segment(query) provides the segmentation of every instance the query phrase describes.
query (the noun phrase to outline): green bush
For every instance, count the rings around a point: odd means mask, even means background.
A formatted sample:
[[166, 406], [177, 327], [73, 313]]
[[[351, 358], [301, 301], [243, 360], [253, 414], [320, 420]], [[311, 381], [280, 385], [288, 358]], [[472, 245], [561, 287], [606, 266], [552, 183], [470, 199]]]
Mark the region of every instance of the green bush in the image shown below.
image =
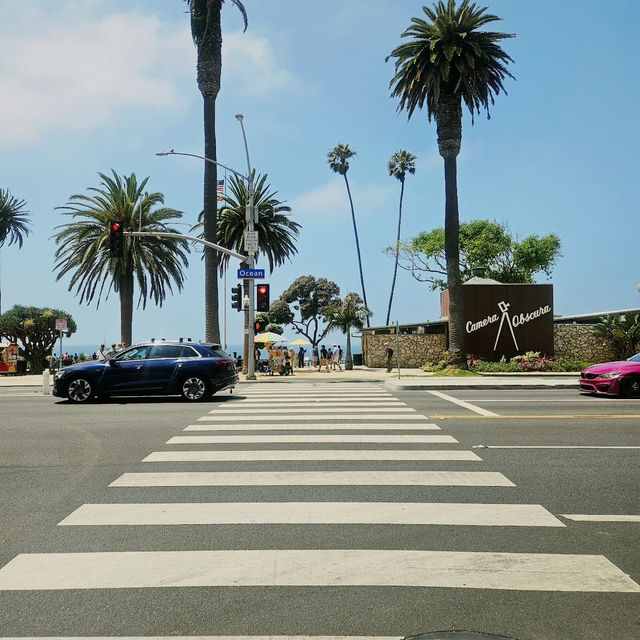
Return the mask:
[[[472, 355], [468, 355], [468, 364], [471, 371], [482, 373], [504, 373], [549, 371], [554, 372], [579, 372], [593, 363], [580, 360], [542, 356], [537, 352], [528, 352], [523, 355], [517, 356], [508, 361], [503, 357], [499, 362], [484, 361]], [[437, 371], [440, 369], [426, 369], [424, 370]]]

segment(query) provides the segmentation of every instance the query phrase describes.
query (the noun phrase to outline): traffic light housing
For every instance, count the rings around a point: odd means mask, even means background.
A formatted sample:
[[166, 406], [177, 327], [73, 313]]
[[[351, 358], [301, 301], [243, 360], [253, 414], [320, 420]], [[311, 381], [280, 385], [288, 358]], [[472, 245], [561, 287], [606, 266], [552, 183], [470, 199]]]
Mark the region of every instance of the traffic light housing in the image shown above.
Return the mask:
[[256, 335], [261, 333], [265, 331], [266, 325], [265, 321], [260, 320], [256, 320], [254, 324], [254, 332]]
[[270, 284], [257, 284], [256, 309], [259, 312], [268, 312], [270, 307]]
[[109, 249], [111, 258], [123, 258], [124, 245], [123, 225], [118, 221], [111, 221], [109, 229]]
[[239, 285], [235, 287], [231, 287], [231, 304], [232, 308], [238, 310], [236, 311], [241, 311], [242, 307], [242, 285]]

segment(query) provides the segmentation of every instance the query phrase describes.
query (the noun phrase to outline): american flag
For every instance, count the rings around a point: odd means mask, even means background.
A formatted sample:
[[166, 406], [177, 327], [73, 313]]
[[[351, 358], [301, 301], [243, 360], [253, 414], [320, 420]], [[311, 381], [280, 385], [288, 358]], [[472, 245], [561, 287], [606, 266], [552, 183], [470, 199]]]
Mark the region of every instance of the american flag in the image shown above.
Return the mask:
[[224, 179], [220, 179], [222, 180], [217, 180], [217, 191], [218, 195], [217, 198], [218, 202], [222, 201], [223, 199], [222, 197], [224, 193]]

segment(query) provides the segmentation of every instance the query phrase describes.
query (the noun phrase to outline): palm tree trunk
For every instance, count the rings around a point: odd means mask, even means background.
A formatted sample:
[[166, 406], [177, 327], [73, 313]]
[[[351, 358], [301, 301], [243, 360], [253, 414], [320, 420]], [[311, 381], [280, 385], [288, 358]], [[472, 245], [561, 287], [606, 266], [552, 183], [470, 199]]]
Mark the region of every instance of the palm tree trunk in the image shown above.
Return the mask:
[[[361, 256], [354, 208], [348, 180], [346, 173], [343, 173], [348, 194], [350, 205], [355, 238], [361, 284], [363, 295], [363, 300], [365, 305], [368, 308], [362, 267]], [[370, 326], [368, 316], [366, 322], [368, 327]]]
[[[205, 338], [207, 342], [220, 343], [219, 319], [218, 284], [218, 253], [210, 247], [205, 247]], [[204, 239], [216, 244], [217, 234], [217, 165], [211, 162], [204, 162]], [[216, 136], [215, 131], [215, 96], [203, 95], [204, 105], [204, 133], [205, 143], [204, 156], [212, 160], [217, 160]]]
[[132, 327], [133, 305], [133, 273], [124, 276], [121, 280], [119, 293], [120, 295], [120, 314], [121, 336], [121, 341], [126, 347], [132, 344]]
[[460, 151], [462, 135], [462, 112], [461, 97], [445, 93], [440, 97], [436, 110], [436, 116], [439, 152], [444, 160], [445, 184], [445, 254], [447, 266], [447, 277], [449, 293], [449, 353], [448, 364], [462, 368], [467, 368], [466, 359], [464, 322], [463, 293], [460, 274], [459, 245], [459, 215], [457, 189], [457, 157]]
[[393, 297], [397, 274], [399, 254], [399, 245], [401, 233], [401, 224], [402, 208], [404, 188], [404, 180], [401, 180], [401, 192], [400, 196], [398, 220], [397, 234], [394, 269], [387, 314], [385, 324], [389, 325]]
[[345, 370], [353, 370], [353, 362], [351, 350], [350, 327], [347, 327], [346, 336], [346, 349], [345, 366]]

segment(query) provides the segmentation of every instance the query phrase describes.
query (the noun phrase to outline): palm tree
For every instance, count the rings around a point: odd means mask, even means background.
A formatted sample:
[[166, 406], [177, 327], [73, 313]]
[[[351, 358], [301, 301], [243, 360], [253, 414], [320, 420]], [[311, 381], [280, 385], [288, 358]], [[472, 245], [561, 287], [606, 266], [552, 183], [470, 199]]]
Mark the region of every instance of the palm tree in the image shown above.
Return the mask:
[[[197, 83], [204, 101], [204, 157], [217, 161], [215, 125], [216, 101], [221, 85], [222, 49], [221, 11], [224, 0], [186, 0], [190, 9], [192, 38], [197, 49]], [[212, 342], [220, 342], [218, 295], [218, 253], [209, 247], [204, 249], [205, 265], [205, 332], [206, 340]], [[204, 171], [204, 196], [203, 200], [204, 220], [204, 239], [216, 244], [217, 230], [217, 165], [211, 162], [205, 162]], [[246, 31], [247, 25], [247, 16], [243, 3], [238, 0], [231, 0], [238, 8], [242, 14]]]
[[[327, 156], [327, 161], [331, 169], [344, 177], [351, 210], [358, 262], [363, 297], [365, 306], [367, 305], [367, 301], [363, 274], [361, 256], [355, 215], [354, 208], [347, 175], [349, 167], [349, 159], [358, 154], [350, 148], [347, 144], [338, 144], [335, 148], [330, 151]], [[369, 328], [369, 316], [365, 320]]]
[[398, 219], [397, 236], [395, 254], [394, 270], [387, 313], [385, 325], [389, 325], [393, 297], [397, 273], [400, 241], [402, 210], [403, 198], [406, 172], [415, 174], [415, 164], [416, 156], [405, 150], [400, 150], [392, 155], [387, 166], [390, 176], [393, 176], [399, 180], [401, 184]]
[[[8, 245], [17, 243], [19, 248], [22, 247], [24, 238], [29, 234], [31, 225], [28, 212], [23, 208], [27, 205], [25, 200], [21, 200], [11, 195], [8, 189], [7, 190], [0, 188], [0, 248], [8, 241]], [[0, 291], [0, 316], [1, 314], [1, 289]]]
[[88, 188], [96, 195], [72, 195], [65, 207], [58, 207], [75, 221], [56, 227], [61, 230], [53, 236], [58, 247], [55, 253], [56, 280], [72, 274], [68, 290], [80, 295], [80, 302], [89, 304], [97, 297], [96, 304], [98, 308], [103, 295], [107, 298], [112, 289], [120, 295], [121, 343], [131, 345], [134, 287], [136, 281], [139, 289], [138, 306], [146, 307], [147, 298], [151, 298], [160, 307], [168, 292], [173, 292], [172, 283], [181, 291], [184, 279], [183, 268], [187, 266], [188, 244], [184, 240], [167, 237], [124, 237], [124, 254], [122, 258], [111, 258], [109, 246], [110, 221], [119, 221], [125, 230], [178, 232], [166, 224], [172, 220], [182, 217], [182, 213], [170, 208], [153, 208], [165, 201], [162, 193], [148, 193], [144, 191], [148, 178], [138, 184], [136, 176], [120, 177], [112, 170], [113, 178], [100, 173], [101, 183], [100, 188]]
[[[258, 211], [258, 221], [253, 228], [259, 232], [259, 251], [265, 255], [269, 262], [270, 272], [297, 253], [294, 241], [299, 235], [300, 224], [289, 219], [285, 214], [291, 212], [291, 208], [276, 198], [277, 192], [271, 190], [271, 186], [266, 184], [267, 174], [256, 174], [254, 182], [254, 205]], [[230, 195], [222, 195], [221, 200], [226, 204], [218, 210], [217, 244], [228, 249], [234, 250], [239, 253], [243, 252], [244, 234], [246, 227], [246, 207], [249, 199], [246, 182], [235, 175], [230, 178], [229, 187]], [[224, 253], [220, 260], [221, 270], [227, 268], [229, 255]], [[199, 216], [199, 223], [193, 226], [192, 231], [202, 229], [202, 212]]]
[[351, 337], [350, 332], [352, 328], [359, 330], [363, 328], [368, 317], [372, 315], [371, 311], [363, 304], [363, 300], [357, 293], [351, 292], [346, 295], [344, 299], [331, 306], [328, 311], [327, 315], [332, 327], [339, 329], [346, 334], [346, 347], [345, 370], [353, 370], [353, 361], [351, 351]]
[[416, 108], [421, 109], [426, 105], [428, 120], [436, 119], [439, 153], [444, 158], [445, 181], [445, 249], [449, 295], [449, 344], [450, 364], [466, 368], [462, 290], [459, 265], [459, 218], [457, 192], [457, 156], [460, 152], [462, 133], [462, 101], [473, 116], [484, 108], [490, 117], [489, 106], [494, 103], [494, 96], [504, 91], [503, 82], [506, 76], [512, 77], [505, 65], [513, 60], [500, 48], [499, 42], [514, 35], [480, 30], [484, 25], [499, 20], [496, 16], [485, 13], [486, 9], [466, 0], [456, 7], [456, 0], [441, 1], [432, 8], [422, 7], [427, 19], [412, 18], [412, 25], [401, 35], [411, 39], [395, 48], [387, 59], [395, 58], [395, 74], [390, 84], [392, 97], [400, 98], [398, 111], [406, 109], [410, 120]]

